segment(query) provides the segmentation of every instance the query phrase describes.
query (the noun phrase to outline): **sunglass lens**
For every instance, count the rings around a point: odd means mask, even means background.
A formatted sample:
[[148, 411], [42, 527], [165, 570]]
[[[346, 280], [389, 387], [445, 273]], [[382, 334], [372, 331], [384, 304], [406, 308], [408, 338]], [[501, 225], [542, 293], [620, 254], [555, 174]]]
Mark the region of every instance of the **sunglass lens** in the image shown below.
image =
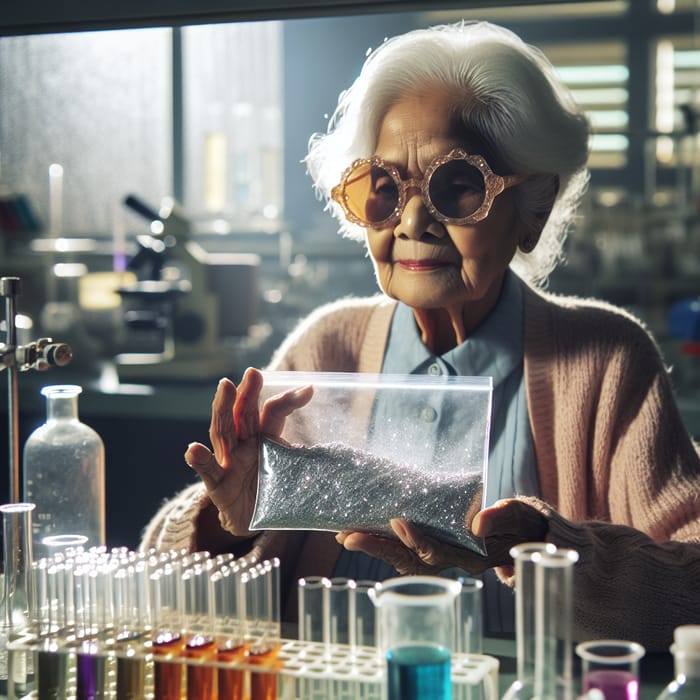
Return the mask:
[[434, 206], [443, 216], [455, 219], [461, 219], [469, 216], [479, 209], [484, 201], [485, 193], [485, 183], [481, 171], [464, 160], [457, 159], [451, 160], [437, 168], [431, 176], [429, 186], [429, 196]]
[[391, 216], [397, 207], [399, 199], [399, 192], [397, 184], [389, 172], [383, 168], [369, 163], [364, 163], [353, 170], [348, 176], [345, 182], [344, 191], [346, 207], [361, 221], [371, 225], [382, 222]]

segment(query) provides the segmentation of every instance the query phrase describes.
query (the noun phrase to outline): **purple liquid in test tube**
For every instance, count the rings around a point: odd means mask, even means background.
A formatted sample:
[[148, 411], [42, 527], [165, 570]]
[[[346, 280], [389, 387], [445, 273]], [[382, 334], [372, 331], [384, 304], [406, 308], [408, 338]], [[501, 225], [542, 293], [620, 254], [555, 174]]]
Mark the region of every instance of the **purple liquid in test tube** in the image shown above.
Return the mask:
[[582, 662], [582, 689], [584, 693], [594, 689], [601, 691], [606, 700], [639, 700], [639, 662], [645, 654], [645, 648], [636, 642], [621, 640], [596, 640], [581, 643], [576, 647], [576, 651]]
[[105, 658], [91, 653], [81, 653], [77, 655], [76, 664], [76, 679], [77, 683], [76, 692], [76, 700], [97, 700], [105, 697]]
[[623, 670], [615, 670], [599, 669], [591, 671], [585, 675], [583, 682], [583, 691], [587, 692], [592, 689], [598, 689], [602, 691], [606, 700], [638, 700], [639, 683], [637, 677], [629, 671]]

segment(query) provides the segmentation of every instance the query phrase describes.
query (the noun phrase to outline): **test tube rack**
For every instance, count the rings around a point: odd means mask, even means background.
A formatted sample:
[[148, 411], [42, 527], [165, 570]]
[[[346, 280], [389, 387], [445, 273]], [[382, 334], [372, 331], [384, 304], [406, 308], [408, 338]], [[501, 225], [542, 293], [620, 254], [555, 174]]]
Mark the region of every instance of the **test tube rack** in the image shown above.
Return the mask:
[[[190, 669], [214, 672], [237, 672], [241, 673], [242, 700], [311, 700], [382, 700], [385, 670], [383, 659], [375, 647], [352, 648], [347, 645], [315, 643], [280, 639], [279, 652], [269, 665], [253, 664], [242, 659], [223, 662], [210, 659], [185, 658], [180, 656], [155, 657], [148, 631], [141, 638], [125, 642], [111, 640], [91, 645], [89, 652], [105, 681], [97, 697], [106, 699], [137, 698], [160, 700], [173, 700], [166, 695], [159, 695], [154, 686], [155, 664], [179, 665], [183, 677], [181, 697], [189, 699], [211, 697], [202, 694], [206, 683], [189, 674]], [[78, 659], [83, 653], [79, 642], [68, 635], [59, 641], [26, 636], [9, 643], [9, 669], [8, 700], [15, 700], [52, 698], [69, 700], [82, 697], [77, 688]], [[498, 684], [498, 660], [486, 655], [454, 654], [452, 660], [452, 681], [456, 696], [463, 689], [484, 685], [484, 697], [496, 700]], [[255, 695], [251, 690], [251, 676], [262, 674], [274, 678], [275, 694]], [[127, 677], [127, 687], [121, 686], [124, 665], [139, 666], [139, 678]], [[57, 664], [61, 664], [61, 671], [56, 675]], [[55, 686], [58, 677], [62, 687]]]
[[[225, 557], [210, 557], [208, 553], [75, 553], [33, 563], [36, 602], [29, 626], [13, 630], [7, 644], [7, 700], [208, 700], [229, 697], [233, 700], [382, 700], [384, 694], [385, 660], [376, 645], [282, 638], [279, 620], [279, 560], [261, 562]], [[471, 687], [482, 686], [484, 700], [497, 700], [498, 660], [487, 655], [453, 653], [451, 667], [454, 698], [466, 698]], [[169, 646], [162, 641], [163, 629], [175, 629], [182, 643]]]

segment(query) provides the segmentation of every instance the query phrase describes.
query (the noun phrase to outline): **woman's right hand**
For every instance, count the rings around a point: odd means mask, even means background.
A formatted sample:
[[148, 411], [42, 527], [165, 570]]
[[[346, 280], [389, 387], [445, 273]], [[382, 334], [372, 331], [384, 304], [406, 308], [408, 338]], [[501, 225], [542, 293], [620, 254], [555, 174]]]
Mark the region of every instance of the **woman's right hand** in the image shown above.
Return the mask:
[[314, 387], [306, 386], [291, 390], [268, 399], [260, 411], [259, 400], [263, 382], [262, 372], [250, 367], [245, 373], [238, 387], [229, 379], [220, 380], [213, 401], [209, 435], [213, 452], [200, 443], [191, 443], [185, 454], [185, 460], [200, 476], [211, 500], [219, 511], [219, 520], [223, 528], [235, 536], [249, 536], [253, 534], [248, 530], [256, 499], [258, 472], [259, 436], [263, 434], [279, 439], [286, 419], [293, 411], [305, 405], [312, 397]]

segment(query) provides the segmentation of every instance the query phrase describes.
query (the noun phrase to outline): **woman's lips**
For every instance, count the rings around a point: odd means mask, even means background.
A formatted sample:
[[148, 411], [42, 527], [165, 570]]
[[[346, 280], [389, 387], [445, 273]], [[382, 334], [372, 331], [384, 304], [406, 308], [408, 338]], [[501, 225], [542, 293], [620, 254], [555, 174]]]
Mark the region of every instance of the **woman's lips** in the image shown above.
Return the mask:
[[415, 271], [417, 272], [434, 270], [448, 266], [448, 263], [442, 260], [434, 259], [420, 259], [416, 260], [408, 259], [398, 260], [398, 265], [403, 269], [410, 271]]

